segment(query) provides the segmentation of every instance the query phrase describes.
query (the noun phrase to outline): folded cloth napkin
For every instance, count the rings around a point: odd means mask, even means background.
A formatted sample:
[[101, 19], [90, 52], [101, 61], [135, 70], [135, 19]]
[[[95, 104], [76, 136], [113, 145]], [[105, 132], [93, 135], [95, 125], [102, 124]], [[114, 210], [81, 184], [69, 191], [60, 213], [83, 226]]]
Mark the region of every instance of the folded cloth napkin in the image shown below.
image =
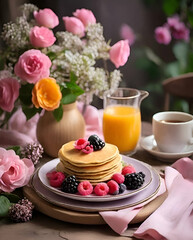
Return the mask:
[[[193, 161], [188, 158], [182, 158], [177, 161], [170, 167], [166, 167], [165, 172], [165, 182], [168, 194], [167, 198], [165, 200], [161, 206], [143, 222], [134, 234], [136, 238], [151, 240], [182, 240], [180, 239], [189, 240], [193, 240]], [[127, 227], [129, 223], [138, 213], [142, 209], [144, 204], [143, 205], [139, 205], [132, 208], [129, 208], [117, 211], [113, 211], [101, 212], [100, 214], [113, 230], [119, 234], [123, 234]], [[157, 196], [161, 194], [164, 189], [161, 189]]]
[[[39, 114], [37, 114], [29, 120], [27, 122], [26, 117], [20, 108], [13, 114], [8, 123], [8, 129], [0, 129], [0, 145], [3, 146], [18, 145], [23, 146], [27, 143], [31, 143], [32, 142], [37, 141], [36, 134], [36, 126], [39, 118]], [[86, 130], [85, 137], [87, 137], [92, 134], [96, 134], [102, 138], [103, 138], [102, 129], [102, 125], [101, 116], [102, 112], [93, 106], [89, 105], [88, 104], [85, 109], [82, 102], [78, 102], [77, 106], [80, 111], [81, 112], [82, 112], [85, 120], [86, 126]], [[84, 113], [83, 114], [83, 109], [84, 109]]]
[[170, 167], [166, 167], [165, 172], [165, 179], [166, 185], [168, 192], [168, 196], [161, 206], [145, 221], [141, 225], [133, 235], [137, 238], [149, 240], [188, 240], [193, 240], [193, 161], [188, 158], [182, 158], [177, 161]]

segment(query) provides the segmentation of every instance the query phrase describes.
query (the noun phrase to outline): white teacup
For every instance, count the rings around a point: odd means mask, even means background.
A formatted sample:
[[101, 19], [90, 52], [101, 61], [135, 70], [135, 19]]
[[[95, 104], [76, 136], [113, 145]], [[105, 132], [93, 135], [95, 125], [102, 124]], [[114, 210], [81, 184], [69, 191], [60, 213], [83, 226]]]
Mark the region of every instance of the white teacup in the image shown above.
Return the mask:
[[153, 127], [153, 132], [155, 140], [157, 144], [158, 149], [163, 152], [170, 153], [179, 153], [185, 151], [186, 147], [190, 144], [193, 144], [193, 115], [182, 112], [167, 111], [165, 112], [160, 112], [153, 115], [152, 123]]

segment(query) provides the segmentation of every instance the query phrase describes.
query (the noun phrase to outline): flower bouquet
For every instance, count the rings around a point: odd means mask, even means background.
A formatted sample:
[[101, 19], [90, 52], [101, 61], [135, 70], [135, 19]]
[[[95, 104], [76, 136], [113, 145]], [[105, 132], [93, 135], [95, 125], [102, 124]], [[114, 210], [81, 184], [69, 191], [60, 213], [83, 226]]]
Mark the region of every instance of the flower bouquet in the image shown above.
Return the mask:
[[[79, 9], [74, 12], [72, 17], [62, 17], [66, 30], [55, 33], [51, 30], [59, 24], [59, 20], [56, 14], [50, 9], [39, 10], [35, 5], [29, 4], [24, 4], [21, 8], [21, 16], [17, 17], [15, 22], [11, 22], [4, 24], [1, 36], [4, 44], [0, 57], [0, 126], [5, 125], [11, 116], [20, 105], [28, 120], [41, 110], [52, 111], [56, 120], [59, 121], [62, 117], [63, 112], [62, 105], [75, 102], [77, 99], [84, 100], [89, 104], [92, 100], [93, 95], [102, 97], [106, 90], [114, 91], [118, 86], [121, 80], [121, 73], [117, 68], [125, 64], [130, 54], [130, 48], [127, 40], [122, 40], [111, 46], [110, 42], [106, 42], [103, 33], [103, 28], [100, 23], [97, 23], [95, 17], [91, 11], [86, 9]], [[116, 69], [110, 72], [104, 67], [106, 60], [110, 60], [115, 65]]]

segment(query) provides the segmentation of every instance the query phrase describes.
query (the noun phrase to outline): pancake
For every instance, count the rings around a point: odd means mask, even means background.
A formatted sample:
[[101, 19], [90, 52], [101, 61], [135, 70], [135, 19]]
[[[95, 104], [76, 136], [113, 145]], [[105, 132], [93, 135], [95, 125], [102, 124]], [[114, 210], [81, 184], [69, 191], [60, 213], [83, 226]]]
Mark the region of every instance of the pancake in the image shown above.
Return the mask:
[[114, 145], [106, 143], [104, 148], [103, 149], [99, 151], [95, 151], [91, 153], [87, 154], [86, 154], [79, 150], [74, 148], [74, 140], [63, 145], [59, 151], [58, 155], [61, 160], [67, 161], [73, 165], [78, 166], [82, 165], [87, 166], [100, 165], [106, 162], [110, 161], [119, 153], [118, 148]]
[[104, 182], [110, 180], [114, 173], [120, 173], [122, 168], [122, 158], [117, 147], [114, 145], [106, 143], [104, 147], [100, 150], [91, 152], [92, 153], [87, 154], [75, 148], [74, 145], [75, 141], [71, 141], [63, 145], [59, 151], [58, 155], [60, 159], [60, 161], [56, 168], [57, 171], [63, 172], [67, 175], [75, 175], [78, 180], [81, 181], [88, 180], [94, 185], [100, 182]]
[[100, 171], [101, 172], [105, 171], [111, 168], [112, 168], [117, 165], [117, 163], [121, 161], [122, 157], [118, 154], [115, 158], [108, 162], [106, 162], [100, 165], [97, 165], [97, 168], [96, 165], [92, 166], [81, 166], [83, 165], [77, 166], [73, 165], [67, 161], [63, 161], [65, 160], [61, 159], [61, 164], [62, 162], [65, 168], [73, 170], [74, 172], [78, 172], [78, 173], [82, 172], [86, 173], [85, 172], [90, 174], [92, 173], [94, 174]]

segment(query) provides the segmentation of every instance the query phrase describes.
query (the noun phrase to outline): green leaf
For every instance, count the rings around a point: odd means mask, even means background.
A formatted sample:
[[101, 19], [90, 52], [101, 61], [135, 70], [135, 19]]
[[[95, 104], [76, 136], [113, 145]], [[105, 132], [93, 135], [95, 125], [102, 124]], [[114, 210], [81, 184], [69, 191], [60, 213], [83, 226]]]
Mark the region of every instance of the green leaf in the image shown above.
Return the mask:
[[24, 85], [21, 85], [19, 96], [19, 97], [21, 101], [24, 105], [28, 105], [28, 106], [32, 104], [32, 90], [34, 86], [35, 85], [31, 84], [28, 83]]
[[178, 62], [173, 62], [168, 64], [167, 64], [165, 68], [165, 72], [167, 77], [172, 77], [177, 76], [181, 73], [180, 69], [179, 64]]
[[72, 72], [70, 72], [70, 81], [72, 82], [76, 82], [77, 78], [77, 76]]
[[188, 18], [188, 20], [191, 26], [193, 27], [193, 10], [189, 10], [187, 14]]
[[66, 82], [66, 85], [69, 90], [70, 88], [70, 92], [77, 96], [78, 96], [84, 93], [84, 90], [78, 86], [75, 82]]
[[4, 217], [7, 216], [9, 209], [11, 205], [11, 204], [8, 198], [4, 196], [1, 195], [0, 198], [0, 217]]
[[183, 70], [186, 67], [187, 63], [189, 48], [189, 47], [188, 43], [182, 42], [178, 42], [180, 43], [175, 44], [173, 48], [173, 52], [176, 58], [179, 62], [180, 64], [180, 66]]
[[11, 203], [16, 203], [21, 199], [18, 195], [11, 193], [3, 193], [0, 195], [6, 196], [4, 197], [8, 198]]
[[176, 13], [179, 9], [180, 7], [180, 1], [178, 0], [164, 0], [163, 3], [163, 10], [167, 16], [169, 16]]
[[53, 111], [53, 114], [55, 118], [58, 122], [62, 119], [63, 115], [63, 111], [62, 104], [60, 104], [60, 106], [56, 109]]
[[6, 149], [8, 150], [14, 150], [17, 156], [18, 154], [20, 157], [21, 152], [21, 150], [20, 146], [11, 146]]
[[30, 108], [27, 106], [22, 106], [22, 110], [26, 116], [27, 120], [28, 120], [33, 117], [36, 113], [39, 113], [43, 110], [40, 108], [36, 108], [34, 107]]
[[47, 55], [50, 59], [51, 61], [55, 59], [57, 56], [58, 55], [54, 52], [48, 52]]
[[77, 98], [76, 95], [72, 94], [74, 93], [70, 93], [66, 95], [62, 98], [61, 103], [63, 104], [67, 104], [75, 102]]

